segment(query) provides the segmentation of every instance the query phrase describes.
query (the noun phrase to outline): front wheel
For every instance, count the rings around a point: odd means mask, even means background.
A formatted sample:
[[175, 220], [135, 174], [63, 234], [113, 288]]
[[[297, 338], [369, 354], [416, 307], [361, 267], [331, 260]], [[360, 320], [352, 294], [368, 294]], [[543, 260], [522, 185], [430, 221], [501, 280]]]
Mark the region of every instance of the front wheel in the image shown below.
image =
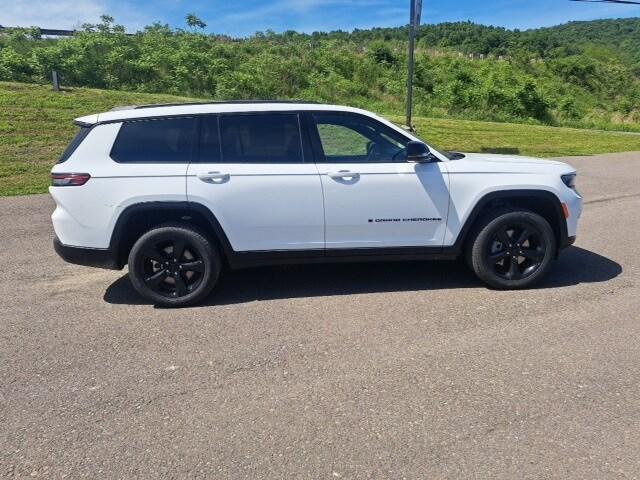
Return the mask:
[[142, 235], [133, 246], [128, 259], [130, 279], [135, 289], [145, 298], [158, 305], [168, 307], [180, 307], [192, 305], [204, 299], [211, 291], [217, 282], [221, 268], [220, 258], [214, 245], [205, 235], [186, 224], [168, 224], [156, 228]]
[[469, 264], [478, 277], [490, 286], [499, 289], [519, 289], [529, 287], [543, 278], [550, 268], [556, 251], [556, 240], [552, 229], [547, 220], [535, 213], [525, 210], [509, 209], [497, 213], [485, 219], [474, 232], [467, 254]]

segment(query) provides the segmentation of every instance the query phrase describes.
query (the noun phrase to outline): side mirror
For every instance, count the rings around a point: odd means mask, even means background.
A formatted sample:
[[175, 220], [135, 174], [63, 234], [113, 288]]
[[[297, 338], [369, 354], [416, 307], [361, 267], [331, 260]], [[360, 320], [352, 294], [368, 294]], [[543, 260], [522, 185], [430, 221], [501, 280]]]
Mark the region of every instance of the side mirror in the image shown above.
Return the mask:
[[417, 141], [409, 141], [406, 146], [406, 155], [407, 161], [412, 162], [416, 162], [421, 163], [430, 162], [433, 158], [433, 157], [427, 145], [421, 142]]

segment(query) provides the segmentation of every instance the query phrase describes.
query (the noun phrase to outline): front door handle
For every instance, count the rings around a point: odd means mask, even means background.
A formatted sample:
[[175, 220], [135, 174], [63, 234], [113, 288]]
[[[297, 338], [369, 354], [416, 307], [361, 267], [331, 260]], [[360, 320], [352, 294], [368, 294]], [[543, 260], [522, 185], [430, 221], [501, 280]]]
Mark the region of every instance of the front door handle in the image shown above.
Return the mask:
[[328, 176], [333, 179], [355, 179], [359, 178], [360, 174], [358, 172], [354, 172], [347, 170], [341, 170], [337, 172], [330, 172], [329, 171]]
[[220, 180], [226, 181], [230, 178], [230, 174], [216, 171], [212, 172], [210, 172], [201, 174], [197, 174], [197, 178], [203, 181]]

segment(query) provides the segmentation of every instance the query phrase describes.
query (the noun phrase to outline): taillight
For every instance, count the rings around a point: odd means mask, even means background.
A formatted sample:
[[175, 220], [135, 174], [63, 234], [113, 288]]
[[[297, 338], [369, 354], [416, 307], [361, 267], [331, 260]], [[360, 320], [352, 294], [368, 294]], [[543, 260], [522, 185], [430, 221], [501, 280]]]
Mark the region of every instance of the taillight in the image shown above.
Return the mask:
[[50, 185], [60, 187], [67, 186], [80, 186], [85, 184], [91, 177], [89, 174], [83, 173], [52, 173], [51, 176], [52, 183]]

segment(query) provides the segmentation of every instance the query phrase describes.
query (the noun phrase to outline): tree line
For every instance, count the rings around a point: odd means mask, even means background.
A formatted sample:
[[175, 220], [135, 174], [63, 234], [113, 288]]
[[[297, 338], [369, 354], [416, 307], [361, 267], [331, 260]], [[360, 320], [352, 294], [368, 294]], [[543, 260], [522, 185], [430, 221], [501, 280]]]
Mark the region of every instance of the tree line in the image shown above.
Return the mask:
[[[60, 72], [64, 85], [162, 93], [216, 99], [298, 99], [354, 105], [384, 113], [399, 113], [403, 110], [406, 78], [407, 27], [309, 33], [264, 31], [242, 39], [204, 33], [205, 22], [190, 13], [185, 30], [156, 23], [131, 36], [109, 16], [103, 16], [99, 24], [86, 24], [73, 37], [57, 39], [42, 38], [37, 29], [14, 29], [0, 37], [0, 80], [43, 83], [49, 82], [51, 69]], [[557, 27], [520, 31], [463, 22], [423, 26], [418, 30], [415, 93], [417, 115], [640, 130], [640, 19], [571, 22]], [[485, 55], [489, 60], [478, 62], [467, 58], [469, 53]]]

